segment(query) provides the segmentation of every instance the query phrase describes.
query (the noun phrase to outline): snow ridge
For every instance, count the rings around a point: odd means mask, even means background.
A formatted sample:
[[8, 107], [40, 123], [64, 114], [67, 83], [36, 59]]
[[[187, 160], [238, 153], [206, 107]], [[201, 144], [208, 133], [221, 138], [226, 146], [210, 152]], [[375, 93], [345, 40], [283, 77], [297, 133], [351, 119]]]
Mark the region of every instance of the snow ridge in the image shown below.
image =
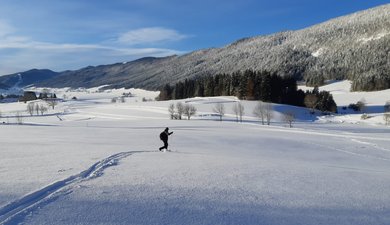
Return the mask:
[[2, 208], [0, 208], [0, 223], [1, 225], [18, 223], [31, 212], [53, 201], [59, 197], [71, 193], [76, 184], [90, 180], [102, 176], [105, 169], [109, 167], [118, 165], [120, 160], [136, 153], [141, 153], [147, 151], [129, 151], [127, 152], [121, 152], [110, 156], [97, 162], [84, 171], [60, 181], [51, 184], [25, 196], [20, 199], [10, 203]]

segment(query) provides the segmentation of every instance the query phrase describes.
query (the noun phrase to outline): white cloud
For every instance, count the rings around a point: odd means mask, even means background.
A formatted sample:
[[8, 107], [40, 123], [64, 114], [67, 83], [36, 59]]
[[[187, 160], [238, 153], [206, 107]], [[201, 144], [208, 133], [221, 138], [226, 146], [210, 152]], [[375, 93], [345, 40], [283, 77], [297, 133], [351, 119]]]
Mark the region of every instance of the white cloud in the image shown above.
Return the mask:
[[152, 44], [164, 42], [169, 41], [179, 41], [189, 36], [181, 34], [178, 31], [161, 27], [151, 27], [149, 28], [143, 28], [129, 31], [123, 34], [118, 38], [118, 42], [121, 43], [131, 45], [148, 44]]
[[0, 38], [2, 38], [8, 35], [13, 33], [15, 30], [14, 28], [4, 21], [0, 20]]
[[7, 33], [7, 36], [0, 36], [0, 76], [2, 75], [25, 71], [33, 68], [37, 68], [41, 69], [45, 68], [57, 71], [70, 70], [78, 69], [90, 65], [97, 65], [114, 63], [133, 60], [143, 57], [149, 56], [160, 57], [185, 53], [174, 49], [158, 48], [130, 48], [125, 46], [105, 44], [86, 44], [64, 43], [55, 43], [35, 41], [28, 37], [16, 36], [12, 36], [12, 33]]
[[88, 44], [68, 43], [57, 43], [37, 41], [29, 37], [17, 35], [15, 29], [11, 26], [4, 22], [0, 21], [0, 76], [2, 75], [24, 71], [34, 68], [45, 68], [57, 71], [70, 70], [78, 69], [90, 65], [94, 65], [107, 64], [138, 59], [139, 58], [149, 56], [160, 57], [178, 54], [182, 54], [185, 52], [165, 48], [135, 47], [131, 45], [151, 43], [180, 40], [186, 37], [173, 30], [162, 28], [147, 28], [131, 31], [117, 38], [115, 43], [111, 42], [92, 43]]

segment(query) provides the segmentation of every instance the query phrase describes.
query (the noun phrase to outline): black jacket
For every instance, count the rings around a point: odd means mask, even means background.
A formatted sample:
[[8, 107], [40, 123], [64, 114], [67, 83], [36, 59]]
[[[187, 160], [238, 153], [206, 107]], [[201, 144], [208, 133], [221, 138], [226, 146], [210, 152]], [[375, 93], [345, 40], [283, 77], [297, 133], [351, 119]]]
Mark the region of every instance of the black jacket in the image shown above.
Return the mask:
[[174, 132], [167, 132], [165, 131], [160, 134], [160, 139], [163, 141], [167, 141], [168, 140], [168, 136], [172, 134]]

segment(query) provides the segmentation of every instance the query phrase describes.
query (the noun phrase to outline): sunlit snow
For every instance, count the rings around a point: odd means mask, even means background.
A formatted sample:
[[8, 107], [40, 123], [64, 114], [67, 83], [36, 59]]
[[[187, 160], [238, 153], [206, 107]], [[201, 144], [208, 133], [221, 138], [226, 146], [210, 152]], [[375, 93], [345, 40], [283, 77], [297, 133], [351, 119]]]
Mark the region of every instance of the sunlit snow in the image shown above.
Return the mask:
[[312, 56], [317, 57], [318, 57], [323, 54], [323, 52], [326, 50], [323, 48], [319, 48], [318, 50], [312, 53]]
[[[252, 101], [241, 101], [245, 108], [244, 123], [237, 123], [232, 108], [239, 100], [229, 96], [189, 99], [157, 102], [153, 100], [159, 93], [133, 89], [101, 90], [97, 89], [51, 89], [63, 101], [43, 115], [31, 115], [26, 111], [27, 103], [0, 103], [1, 118], [0, 177], [0, 224], [212, 224], [339, 224], [343, 225], [390, 224], [390, 127], [384, 126], [383, 111], [379, 110], [390, 97], [390, 91], [349, 93], [350, 81], [332, 83], [319, 89], [331, 90], [339, 107], [339, 114], [325, 116], [318, 113], [311, 115], [308, 109], [274, 104], [275, 113], [270, 126], [262, 125], [252, 112], [257, 102]], [[179, 102], [192, 104], [199, 110], [191, 120], [169, 120], [168, 105]], [[361, 113], [342, 111], [341, 107], [360, 100], [364, 97], [368, 105], [366, 113], [373, 116], [366, 120], [361, 119]], [[158, 148], [162, 145], [158, 134], [166, 128], [174, 132], [169, 141], [171, 152], [159, 152]], [[290, 129], [282, 119], [285, 111], [294, 112], [297, 119]], [[226, 110], [222, 123], [212, 110], [217, 103], [223, 103]], [[123, 102], [112, 100], [130, 92]], [[18, 125], [17, 111], [22, 116]], [[41, 99], [34, 104], [45, 104]], [[38, 93], [42, 89], [30, 88]]]
[[363, 43], [366, 43], [372, 41], [380, 39], [390, 34], [390, 32], [382, 32], [384, 33], [380, 33], [373, 36], [360, 38], [361, 39], [357, 40]]

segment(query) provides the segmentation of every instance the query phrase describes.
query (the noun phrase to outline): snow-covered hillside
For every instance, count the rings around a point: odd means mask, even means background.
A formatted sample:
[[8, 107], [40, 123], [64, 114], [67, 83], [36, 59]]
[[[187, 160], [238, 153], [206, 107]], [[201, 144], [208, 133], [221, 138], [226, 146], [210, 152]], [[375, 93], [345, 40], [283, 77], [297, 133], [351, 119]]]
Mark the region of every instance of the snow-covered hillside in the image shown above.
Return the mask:
[[[334, 99], [338, 106], [338, 110], [339, 114], [334, 116], [322, 117], [321, 116], [320, 120], [327, 122], [361, 123], [373, 125], [380, 125], [384, 123], [383, 118], [384, 106], [386, 102], [390, 102], [390, 89], [380, 91], [370, 92], [350, 92], [351, 86], [351, 81], [346, 80], [344, 81], [334, 82], [319, 88], [320, 91], [324, 90], [328, 91], [332, 94]], [[362, 112], [355, 112], [350, 109], [344, 109], [350, 104], [359, 102], [358, 101], [364, 102], [366, 106]], [[364, 120], [361, 119], [363, 113], [368, 115], [368, 119]], [[308, 90], [313, 89], [303, 86], [298, 87], [303, 90]]]
[[[270, 126], [261, 125], [251, 112], [257, 103], [244, 101], [245, 113], [243, 123], [237, 123], [231, 107], [239, 100], [231, 97], [197, 98], [181, 100], [198, 108], [198, 114], [190, 120], [169, 120], [168, 105], [179, 101], [158, 102], [152, 101], [159, 93], [132, 89], [109, 90], [101, 92], [96, 88], [85, 90], [54, 89], [57, 96], [66, 99], [43, 115], [29, 115], [26, 110], [27, 104], [23, 103], [0, 104], [1, 118], [0, 130], [2, 140], [0, 151], [0, 224], [219, 224], [374, 224], [390, 224], [390, 163], [390, 128], [382, 124], [378, 111], [375, 122], [359, 121], [361, 115], [311, 116], [306, 109], [274, 104], [275, 115]], [[324, 88], [335, 88], [332, 92], [339, 107], [360, 100], [361, 95], [347, 92], [347, 83], [335, 83]], [[159, 152], [158, 148], [163, 145], [158, 135], [166, 126], [174, 132], [169, 141], [171, 152]], [[375, 97], [375, 93], [363, 93], [368, 105], [378, 105], [389, 96], [388, 90]], [[289, 129], [282, 119], [284, 111], [293, 111], [299, 120]], [[217, 102], [223, 103], [227, 111], [221, 123], [212, 110]], [[133, 93], [133, 97], [125, 97], [125, 102], [111, 100], [129, 92]], [[37, 105], [45, 103], [36, 100]]]
[[237, 71], [243, 72], [249, 69], [260, 72], [265, 70], [283, 76], [292, 76], [300, 80], [304, 80], [312, 84], [319, 84], [324, 79], [352, 79], [354, 83], [353, 90], [382, 90], [390, 87], [388, 83], [390, 40], [390, 4], [385, 4], [380, 6], [333, 19], [301, 30], [281, 32], [265, 35], [243, 38], [227, 45], [214, 48], [201, 49], [181, 55], [174, 55], [160, 58], [148, 57], [124, 63], [121, 62], [109, 65], [89, 66], [77, 70], [61, 72], [52, 79], [47, 79], [37, 85], [51, 87], [93, 87], [108, 84], [112, 87], [135, 87], [156, 90], [168, 83], [172, 85], [179, 81], [204, 76], [220, 74], [231, 74]]

